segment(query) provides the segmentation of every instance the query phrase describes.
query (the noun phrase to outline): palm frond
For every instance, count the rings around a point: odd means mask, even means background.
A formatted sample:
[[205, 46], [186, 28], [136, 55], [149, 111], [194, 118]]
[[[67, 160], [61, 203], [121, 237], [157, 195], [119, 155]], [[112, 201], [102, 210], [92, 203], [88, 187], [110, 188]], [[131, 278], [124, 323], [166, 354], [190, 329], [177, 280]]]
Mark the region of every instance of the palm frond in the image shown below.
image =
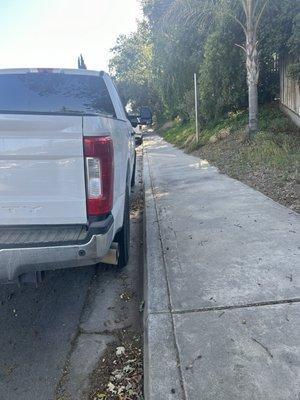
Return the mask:
[[168, 8], [166, 12], [162, 17], [163, 26], [165, 27], [169, 24], [178, 24], [195, 27], [204, 26], [211, 22], [214, 14], [215, 6], [218, 0], [203, 1], [195, 0], [174, 0], [170, 7]]

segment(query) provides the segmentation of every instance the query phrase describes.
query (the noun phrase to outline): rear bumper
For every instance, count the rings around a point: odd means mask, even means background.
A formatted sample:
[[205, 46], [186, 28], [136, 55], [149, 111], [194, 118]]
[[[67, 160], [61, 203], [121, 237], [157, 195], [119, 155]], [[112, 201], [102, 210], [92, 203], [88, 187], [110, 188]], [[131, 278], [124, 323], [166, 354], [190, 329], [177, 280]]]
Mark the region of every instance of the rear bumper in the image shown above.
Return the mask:
[[93, 227], [87, 236], [87, 242], [84, 243], [81, 241], [77, 243], [67, 244], [66, 243], [46, 245], [33, 245], [22, 247], [15, 247], [9, 246], [6, 248], [0, 248], [0, 280], [16, 280], [21, 275], [28, 272], [49, 270], [83, 266], [97, 264], [107, 253], [113, 240], [114, 228], [115, 227], [111, 216], [104, 230], [102, 222], [101, 227], [101, 233], [98, 233], [97, 227]]

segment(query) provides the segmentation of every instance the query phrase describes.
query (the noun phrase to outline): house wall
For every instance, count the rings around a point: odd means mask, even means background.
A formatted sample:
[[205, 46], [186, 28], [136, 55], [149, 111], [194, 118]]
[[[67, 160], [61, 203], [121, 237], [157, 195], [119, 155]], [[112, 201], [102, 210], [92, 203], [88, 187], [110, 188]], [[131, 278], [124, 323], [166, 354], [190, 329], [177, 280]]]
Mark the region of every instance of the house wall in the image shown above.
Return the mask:
[[300, 126], [300, 90], [298, 81], [292, 79], [288, 77], [287, 68], [292, 62], [291, 58], [286, 57], [281, 61], [280, 66], [280, 100], [282, 108], [297, 125]]

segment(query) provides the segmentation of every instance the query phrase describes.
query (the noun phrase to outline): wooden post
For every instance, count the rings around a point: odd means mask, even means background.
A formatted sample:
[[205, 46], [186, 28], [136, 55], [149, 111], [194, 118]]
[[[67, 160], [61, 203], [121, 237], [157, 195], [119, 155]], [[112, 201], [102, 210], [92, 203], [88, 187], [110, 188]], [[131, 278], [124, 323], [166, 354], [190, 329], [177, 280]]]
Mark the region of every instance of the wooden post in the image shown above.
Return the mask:
[[198, 93], [197, 86], [197, 76], [195, 72], [194, 74], [194, 79], [195, 97], [195, 112], [196, 130], [196, 137], [197, 143], [199, 140], [199, 134], [198, 117], [198, 96], [197, 91]]

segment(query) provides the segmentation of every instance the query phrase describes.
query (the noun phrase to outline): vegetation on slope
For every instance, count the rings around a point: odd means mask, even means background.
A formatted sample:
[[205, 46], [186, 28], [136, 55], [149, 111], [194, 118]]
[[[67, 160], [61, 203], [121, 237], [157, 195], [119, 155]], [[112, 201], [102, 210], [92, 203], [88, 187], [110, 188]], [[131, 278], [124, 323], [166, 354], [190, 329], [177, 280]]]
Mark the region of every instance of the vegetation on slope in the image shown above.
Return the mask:
[[278, 108], [276, 104], [262, 107], [260, 115], [260, 131], [256, 138], [250, 143], [245, 140], [245, 129], [247, 121], [247, 113], [244, 111], [232, 113], [226, 118], [208, 126], [201, 132], [199, 142], [195, 142], [194, 124], [183, 124], [178, 121], [174, 127], [162, 134], [166, 140], [187, 151], [206, 159], [212, 164], [218, 167], [220, 171], [234, 178], [238, 179], [259, 190], [280, 203], [289, 206], [300, 213], [299, 179], [300, 155], [300, 131]]

